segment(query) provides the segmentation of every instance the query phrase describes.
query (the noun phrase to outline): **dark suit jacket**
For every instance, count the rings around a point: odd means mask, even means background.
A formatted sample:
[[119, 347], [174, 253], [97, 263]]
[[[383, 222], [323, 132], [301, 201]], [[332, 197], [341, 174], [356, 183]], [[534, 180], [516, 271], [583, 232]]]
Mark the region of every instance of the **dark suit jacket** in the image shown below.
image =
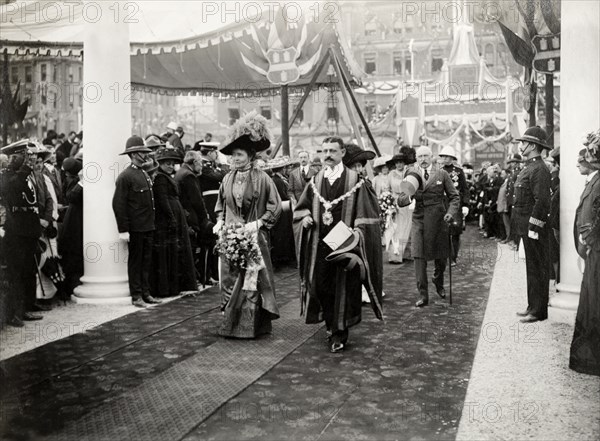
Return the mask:
[[175, 175], [175, 180], [179, 187], [179, 199], [186, 213], [186, 218], [189, 226], [193, 228], [198, 233], [203, 234], [207, 234], [214, 224], [210, 222], [203, 198], [199, 180], [197, 176], [190, 168], [187, 164], [183, 164]]
[[298, 167], [291, 171], [289, 175], [289, 183], [288, 193], [289, 199], [293, 200], [295, 204], [300, 198], [308, 182], [317, 172], [313, 167], [309, 166], [309, 169], [306, 182], [301, 175], [301, 167]]
[[599, 218], [600, 210], [600, 172], [597, 172], [590, 182], [585, 187], [582, 193], [576, 212], [574, 227], [575, 244], [579, 254], [585, 259], [586, 253], [585, 246], [579, 242], [579, 235], [581, 234], [588, 247], [590, 247], [596, 250], [600, 250], [600, 222]]
[[[445, 214], [450, 213], [455, 220], [459, 219], [460, 201], [460, 195], [447, 172], [434, 165], [430, 173], [429, 178], [417, 191], [414, 197], [416, 204], [413, 212], [411, 232], [412, 244], [411, 252], [413, 257], [429, 260], [447, 258], [449, 253], [448, 238], [449, 231], [447, 223], [443, 219]], [[418, 168], [414, 170], [421, 172]]]
[[154, 198], [152, 188], [152, 182], [146, 172], [133, 165], [129, 165], [117, 178], [115, 191], [112, 203], [115, 216], [119, 232], [146, 232], [155, 230], [155, 217]]

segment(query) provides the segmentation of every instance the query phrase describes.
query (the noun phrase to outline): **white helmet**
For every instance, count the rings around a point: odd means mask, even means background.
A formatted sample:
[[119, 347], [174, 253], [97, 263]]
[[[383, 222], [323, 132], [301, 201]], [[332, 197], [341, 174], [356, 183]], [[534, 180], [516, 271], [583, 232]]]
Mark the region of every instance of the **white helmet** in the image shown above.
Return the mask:
[[177, 128], [178, 127], [176, 122], [172, 121], [168, 123], [167, 128], [173, 130], [174, 132]]
[[457, 156], [453, 147], [452, 147], [448, 145], [443, 147], [438, 156], [448, 156], [454, 158], [456, 161], [457, 157]]

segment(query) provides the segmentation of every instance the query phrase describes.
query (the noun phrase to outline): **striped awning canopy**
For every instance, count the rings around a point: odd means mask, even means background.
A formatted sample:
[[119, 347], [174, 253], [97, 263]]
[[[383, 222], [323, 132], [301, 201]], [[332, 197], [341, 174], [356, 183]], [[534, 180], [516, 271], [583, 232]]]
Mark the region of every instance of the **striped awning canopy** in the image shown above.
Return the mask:
[[[241, 96], [256, 96], [278, 93], [282, 84], [288, 84], [292, 93], [309, 85], [316, 68], [331, 48], [339, 60], [344, 72], [354, 86], [360, 85], [364, 72], [354, 59], [338, 24], [340, 20], [324, 20], [313, 12], [314, 4], [293, 3], [302, 9], [291, 11], [271, 2], [226, 2], [171, 1], [167, 2], [137, 1], [121, 3], [111, 11], [130, 24], [131, 56], [131, 81], [134, 89], [171, 94], [209, 94]], [[45, 1], [19, 1], [0, 6], [0, 51], [15, 55], [82, 56], [84, 27], [95, 17], [94, 2], [80, 1], [67, 2]], [[338, 81], [329, 69], [323, 68], [313, 87], [318, 88]], [[223, 12], [217, 8], [229, 8]]]

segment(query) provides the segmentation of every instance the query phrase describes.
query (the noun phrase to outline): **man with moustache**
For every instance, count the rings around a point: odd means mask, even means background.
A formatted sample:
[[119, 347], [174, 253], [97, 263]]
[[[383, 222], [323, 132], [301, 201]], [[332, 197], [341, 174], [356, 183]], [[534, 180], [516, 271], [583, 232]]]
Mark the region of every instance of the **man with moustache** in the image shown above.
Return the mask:
[[[202, 173], [203, 167], [203, 162], [200, 152], [191, 150], [193, 151], [187, 151], [182, 165], [175, 175], [175, 179], [179, 188], [181, 205], [185, 209], [187, 222], [190, 229], [190, 238], [193, 250], [199, 248], [213, 237], [212, 230], [214, 224], [209, 218], [203, 198], [199, 178]], [[205, 256], [201, 254], [201, 258], [196, 262], [202, 285], [206, 284], [204, 262]]]
[[[312, 178], [302, 194], [294, 210], [294, 228], [301, 283], [301, 311], [308, 324], [326, 321], [330, 352], [337, 353], [345, 349], [350, 327], [360, 322], [362, 302], [361, 292], [363, 283], [366, 287], [375, 316], [382, 320], [382, 257], [378, 200], [372, 188], [354, 171], [347, 168], [342, 161], [346, 151], [342, 139], [338, 137], [328, 137], [323, 142], [323, 154], [325, 167]], [[332, 248], [323, 240], [341, 220], [354, 231], [351, 237], [356, 243], [354, 247], [344, 243], [335, 252], [340, 253], [346, 247], [360, 250], [359, 260], [368, 264], [354, 266], [354, 268], [331, 261]], [[361, 268], [365, 270], [361, 276]]]
[[150, 295], [150, 284], [149, 280], [152, 255], [153, 235], [155, 228], [155, 212], [152, 180], [143, 167], [151, 160], [148, 154], [153, 151], [145, 145], [143, 139], [138, 136], [131, 136], [126, 143], [126, 150], [120, 155], [128, 155], [132, 162], [117, 178], [115, 191], [112, 204], [118, 228], [120, 239], [128, 242], [128, 270], [129, 286], [133, 306], [144, 308], [148, 304], [161, 303]]
[[519, 174], [515, 183], [515, 188], [513, 212], [515, 234], [522, 239], [526, 257], [527, 291], [528, 305], [526, 311], [516, 313], [522, 317], [521, 322], [528, 323], [547, 319], [548, 313], [549, 287], [549, 227], [547, 223], [550, 210], [550, 191], [551, 175], [541, 156], [543, 149], [552, 150], [547, 143], [547, 134], [541, 127], [535, 126], [527, 129], [522, 137], [516, 140], [521, 142], [519, 147], [522, 156], [526, 159], [522, 170]]
[[305, 151], [298, 152], [298, 158], [300, 162], [300, 166], [291, 171], [289, 178], [289, 182], [288, 195], [294, 206], [297, 203], [304, 189], [310, 180], [317, 172], [310, 164], [309, 154]]
[[36, 298], [36, 275], [37, 268], [35, 257], [38, 241], [46, 221], [40, 217], [37, 190], [33, 176], [32, 160], [28, 158], [28, 147], [35, 145], [27, 140], [23, 140], [2, 148], [1, 152], [9, 157], [9, 162], [6, 169], [0, 175], [0, 197], [3, 205], [6, 209], [6, 221], [4, 227], [3, 245], [10, 254], [10, 258], [6, 259], [9, 288], [5, 314], [9, 325], [17, 327], [24, 327], [23, 320], [42, 320], [41, 316], [28, 312]]
[[451, 258], [453, 264], [456, 264], [460, 245], [460, 237], [462, 233], [464, 224], [469, 213], [470, 199], [470, 191], [468, 186], [463, 168], [456, 164], [457, 158], [454, 148], [448, 145], [443, 148], [438, 154], [444, 170], [449, 174], [455, 188], [459, 191], [462, 210], [456, 223], [450, 227], [452, 234], [452, 242], [453, 246]]
[[433, 163], [431, 149], [426, 146], [420, 146], [416, 151], [418, 167], [414, 170], [420, 173], [423, 182], [414, 197], [416, 203], [412, 218], [411, 239], [411, 251], [414, 262], [417, 287], [420, 297], [415, 306], [420, 308], [426, 306], [429, 302], [427, 272], [427, 261], [434, 260], [435, 268], [432, 280], [436, 288], [438, 296], [445, 299], [444, 274], [448, 257], [450, 252], [448, 243], [449, 225], [453, 224], [459, 215], [460, 203], [460, 195], [448, 173], [441, 167]]

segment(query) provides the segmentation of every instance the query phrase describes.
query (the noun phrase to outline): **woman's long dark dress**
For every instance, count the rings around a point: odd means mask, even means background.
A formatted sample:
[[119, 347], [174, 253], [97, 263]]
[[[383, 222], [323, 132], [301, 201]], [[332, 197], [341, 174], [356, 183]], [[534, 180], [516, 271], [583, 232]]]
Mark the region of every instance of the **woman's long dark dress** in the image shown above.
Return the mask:
[[79, 178], [74, 178], [69, 184], [65, 191], [67, 200], [69, 204], [61, 227], [57, 244], [59, 253], [62, 257], [62, 264], [65, 275], [65, 279], [63, 291], [61, 294], [65, 299], [73, 293], [73, 289], [81, 283], [80, 280], [84, 273], [83, 234], [83, 187], [79, 184]]
[[[576, 213], [575, 228], [575, 239], [578, 252], [585, 257], [585, 267], [581, 286], [579, 303], [576, 318], [573, 337], [571, 345], [569, 367], [578, 372], [593, 375], [600, 376], [600, 176], [596, 175], [584, 190], [584, 194]], [[580, 246], [578, 238], [580, 234], [585, 242], [586, 246]]]
[[159, 169], [154, 180], [153, 191], [155, 202], [155, 226], [151, 278], [151, 296], [156, 297], [164, 297], [175, 296], [184, 291], [197, 291], [196, 277], [192, 252], [187, 223], [184, 210], [179, 200], [179, 192], [177, 183], [173, 178]]
[[[222, 257], [221, 290], [223, 301], [224, 319], [218, 333], [224, 337], [253, 338], [272, 331], [271, 320], [279, 318], [279, 311], [276, 303], [274, 280], [270, 254], [269, 231], [277, 221], [281, 211], [281, 201], [271, 178], [262, 170], [252, 168], [247, 172], [233, 171], [226, 175], [221, 186], [215, 210], [218, 218], [226, 224], [235, 223], [247, 223], [261, 220], [263, 225], [258, 232], [258, 242], [265, 266], [258, 272], [257, 290], [244, 290], [243, 286], [246, 272], [231, 266]], [[238, 182], [243, 174], [242, 197], [236, 201], [236, 192], [234, 182]]]

